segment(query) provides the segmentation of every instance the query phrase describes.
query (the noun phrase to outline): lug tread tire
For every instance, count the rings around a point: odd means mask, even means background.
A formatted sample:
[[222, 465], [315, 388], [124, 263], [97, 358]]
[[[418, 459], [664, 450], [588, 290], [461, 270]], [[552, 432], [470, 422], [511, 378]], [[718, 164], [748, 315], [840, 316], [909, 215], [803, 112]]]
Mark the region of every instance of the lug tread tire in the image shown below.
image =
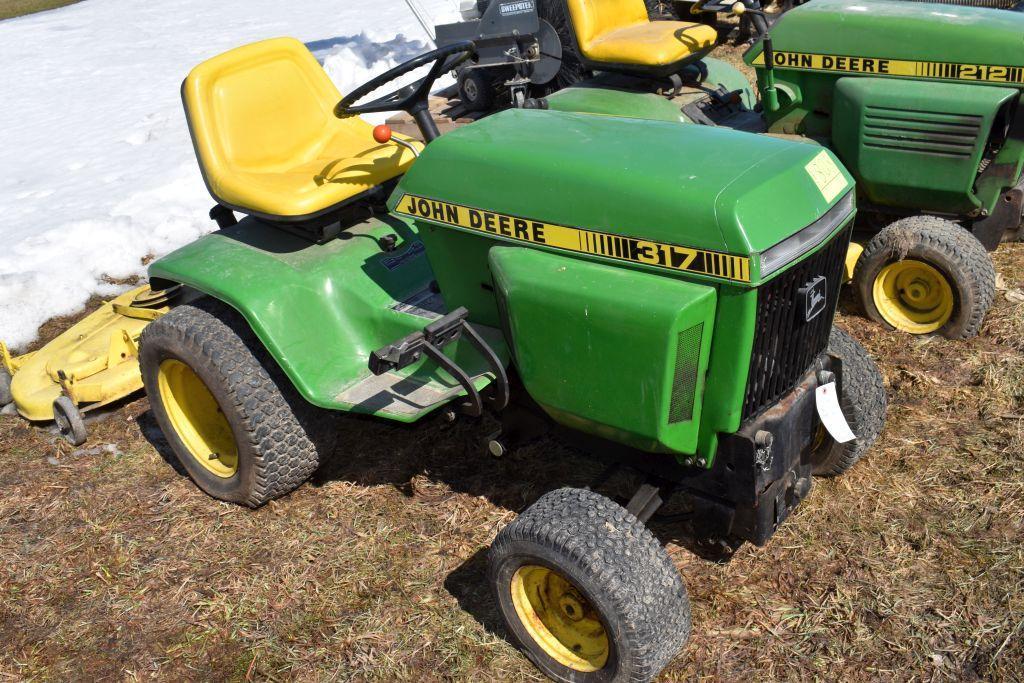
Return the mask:
[[5, 367], [0, 366], [0, 408], [1, 408], [13, 402], [13, 398], [10, 387], [12, 378]]
[[[620, 669], [608, 680], [642, 682], [651, 681], [682, 648], [689, 636], [691, 625], [690, 603], [682, 578], [665, 550], [645, 525], [619, 505], [598, 493], [582, 489], [564, 488], [547, 493], [498, 534], [490, 552], [490, 580], [502, 603], [501, 591], [507, 591], [500, 576], [503, 561], [511, 557], [521, 557], [524, 548], [542, 548], [563, 557], [582, 572], [588, 586], [580, 586], [584, 591], [598, 587], [621, 617], [622, 637], [614, 643]], [[577, 674], [571, 679], [550, 671], [527, 643], [522, 643], [527, 655], [544, 671], [558, 680], [590, 680], [587, 675]]]
[[[217, 496], [255, 508], [296, 489], [314, 473], [319, 463], [318, 440], [306, 424], [315, 420], [315, 410], [297, 392], [273, 359], [257, 339], [248, 324], [234, 309], [215, 299], [207, 298], [174, 309], [145, 328], [141, 338], [143, 376], [151, 401], [158, 400], [157, 369], [162, 358], [158, 351], [166, 349], [191, 366], [189, 359], [198, 359], [215, 373], [216, 380], [230, 399], [232, 405], [222, 407], [238, 442], [240, 459], [249, 453], [254, 475], [251, 485], [230, 496]], [[170, 428], [161, 409], [155, 411], [166, 434]], [[180, 458], [191, 458], [189, 454], [178, 454]]]
[[88, 439], [88, 431], [81, 412], [72, 400], [65, 395], [57, 397], [53, 403], [54, 420], [59, 432], [66, 442], [75, 447], [83, 445]]
[[991, 257], [982, 244], [965, 228], [948, 220], [932, 216], [918, 215], [897, 220], [883, 229], [868, 242], [855, 268], [854, 281], [863, 305], [870, 318], [889, 327], [875, 308], [872, 296], [873, 283], [882, 267], [891, 261], [893, 255], [906, 253], [905, 258], [919, 258], [930, 263], [951, 278], [956, 301], [953, 315], [939, 333], [950, 339], [967, 339], [977, 335], [995, 298], [996, 271]]
[[843, 363], [841, 407], [857, 437], [854, 441], [842, 445], [832, 441], [821, 459], [812, 459], [812, 471], [815, 476], [836, 477], [845, 473], [857, 463], [876, 441], [884, 427], [887, 408], [887, 397], [882, 376], [875, 362], [859, 342], [842, 329], [833, 326], [830, 336], [828, 351], [841, 358]]

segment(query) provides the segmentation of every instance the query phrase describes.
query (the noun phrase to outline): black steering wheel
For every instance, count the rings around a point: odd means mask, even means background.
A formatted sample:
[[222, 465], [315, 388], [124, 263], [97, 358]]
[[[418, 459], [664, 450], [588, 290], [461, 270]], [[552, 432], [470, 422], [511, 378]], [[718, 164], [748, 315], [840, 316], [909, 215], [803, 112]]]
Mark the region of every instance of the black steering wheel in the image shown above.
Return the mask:
[[[431, 89], [438, 78], [471, 58], [477, 52], [473, 41], [461, 41], [421, 55], [384, 73], [352, 91], [335, 106], [334, 112], [337, 117], [342, 118], [363, 114], [402, 111], [409, 113], [416, 121], [427, 144], [441, 135], [429, 112], [429, 97]], [[416, 82], [366, 104], [355, 104], [374, 91], [432, 62], [433, 65], [427, 75]]]

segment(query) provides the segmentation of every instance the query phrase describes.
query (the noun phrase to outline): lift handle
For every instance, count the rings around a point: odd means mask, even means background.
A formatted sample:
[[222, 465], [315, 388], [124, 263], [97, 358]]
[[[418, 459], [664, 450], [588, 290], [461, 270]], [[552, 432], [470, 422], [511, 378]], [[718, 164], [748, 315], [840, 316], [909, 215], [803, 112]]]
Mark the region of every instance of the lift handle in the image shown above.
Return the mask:
[[500, 411], [508, 405], [510, 393], [508, 378], [504, 366], [494, 351], [468, 322], [468, 309], [461, 307], [427, 326], [423, 329], [371, 353], [368, 365], [371, 372], [376, 375], [410, 366], [426, 355], [456, 379], [467, 394], [468, 401], [462, 407], [466, 414], [475, 417], [483, 414], [484, 401], [468, 373], [443, 353], [443, 347], [463, 337], [483, 356], [495, 377], [492, 391], [486, 400], [494, 410]]

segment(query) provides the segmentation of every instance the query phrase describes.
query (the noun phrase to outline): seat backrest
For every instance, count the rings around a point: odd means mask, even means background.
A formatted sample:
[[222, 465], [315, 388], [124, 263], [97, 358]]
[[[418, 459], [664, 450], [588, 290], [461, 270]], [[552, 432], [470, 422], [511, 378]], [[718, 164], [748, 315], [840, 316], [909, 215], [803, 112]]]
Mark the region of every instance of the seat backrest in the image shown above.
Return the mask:
[[644, 0], [566, 0], [577, 39], [582, 48], [608, 31], [620, 28], [648, 22], [649, 18]]
[[199, 64], [187, 77], [182, 88], [183, 99], [199, 161], [208, 179], [232, 172], [272, 172], [285, 170], [314, 155], [327, 127], [336, 123], [332, 109], [342, 96], [310, 51], [299, 41], [292, 38], [277, 38], [237, 48]]

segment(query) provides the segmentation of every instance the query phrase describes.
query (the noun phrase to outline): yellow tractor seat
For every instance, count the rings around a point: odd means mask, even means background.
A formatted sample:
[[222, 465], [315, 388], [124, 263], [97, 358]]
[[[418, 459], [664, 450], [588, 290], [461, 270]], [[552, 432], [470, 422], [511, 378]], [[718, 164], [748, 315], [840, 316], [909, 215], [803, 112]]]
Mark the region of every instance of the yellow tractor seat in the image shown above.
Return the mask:
[[599, 70], [634, 72], [646, 75], [665, 76], [675, 73], [688, 64], [702, 58], [714, 47], [717, 39], [717, 31], [709, 25], [674, 21], [650, 21], [644, 0], [567, 0], [570, 16], [580, 51], [588, 67]]
[[382, 183], [403, 174], [415, 158], [411, 152], [393, 142], [378, 144], [373, 138], [371, 125], [357, 117], [338, 119], [332, 111], [342, 95], [303, 43], [291, 38], [277, 38], [237, 48], [202, 63], [189, 74], [182, 87], [183, 100], [196, 153], [208, 189], [218, 203], [239, 212], [274, 221], [293, 222], [313, 219], [339, 209]]

